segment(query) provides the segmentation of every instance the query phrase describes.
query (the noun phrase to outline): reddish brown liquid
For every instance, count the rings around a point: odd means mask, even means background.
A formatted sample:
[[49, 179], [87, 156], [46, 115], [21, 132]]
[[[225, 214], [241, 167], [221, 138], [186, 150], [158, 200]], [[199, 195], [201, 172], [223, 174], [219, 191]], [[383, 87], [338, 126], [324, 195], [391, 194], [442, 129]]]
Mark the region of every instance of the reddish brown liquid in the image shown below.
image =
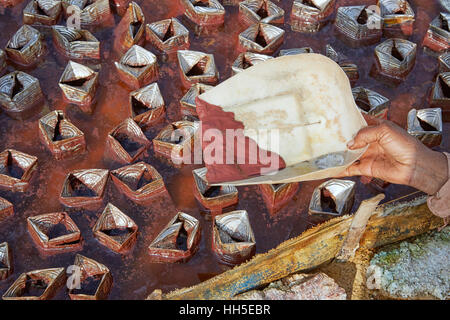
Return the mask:
[[[14, 272], [6, 281], [0, 281], [0, 294], [4, 293], [21, 273], [37, 269], [68, 266], [73, 264], [76, 253], [72, 252], [46, 257], [40, 255], [27, 232], [26, 218], [33, 215], [64, 210], [58, 199], [65, 176], [71, 170], [87, 168], [103, 168], [114, 169], [121, 166], [104, 160], [105, 144], [108, 132], [129, 116], [129, 89], [119, 81], [114, 63], [120, 57], [113, 52], [113, 27], [105, 27], [93, 32], [102, 43], [102, 55], [97, 104], [92, 116], [85, 114], [63, 101], [58, 81], [68, 61], [54, 50], [50, 34], [45, 34], [49, 50], [43, 62], [27, 72], [39, 79], [48, 105], [40, 114], [23, 122], [10, 119], [6, 114], [0, 112], [0, 151], [6, 148], [14, 148], [38, 157], [38, 169], [31, 182], [30, 190], [23, 194], [0, 191], [0, 196], [14, 203], [16, 215], [0, 224], [0, 242], [7, 241], [12, 248], [14, 259]], [[104, 202], [111, 202], [134, 220], [139, 227], [137, 243], [133, 250], [124, 256], [115, 253], [95, 240], [91, 231], [104, 207], [96, 211], [67, 210], [79, 228], [86, 243], [79, 253], [104, 264], [111, 270], [114, 282], [109, 299], [143, 299], [156, 288], [161, 288], [164, 292], [196, 284], [228, 268], [218, 263], [211, 249], [211, 221], [206, 220], [199, 211], [193, 193], [194, 184], [191, 167], [175, 169], [155, 157], [152, 146], [143, 156], [143, 160], [155, 167], [163, 177], [170, 196], [162, 196], [146, 207], [135, 205], [117, 192], [109, 181]], [[416, 14], [415, 31], [410, 40], [418, 44], [418, 52], [415, 67], [405, 81], [395, 88], [377, 81], [369, 76], [375, 45], [357, 49], [350, 48], [334, 36], [334, 27], [329, 23], [317, 34], [293, 33], [288, 24], [292, 1], [274, 2], [285, 10], [285, 39], [281, 48], [312, 47], [315, 52], [324, 53], [327, 42], [353, 60], [359, 67], [360, 77], [356, 84], [378, 92], [391, 100], [390, 119], [405, 127], [407, 113], [413, 107], [417, 109], [429, 107], [428, 96], [438, 70], [437, 59], [423, 53], [421, 44], [430, 22], [441, 10], [436, 0], [409, 0]], [[246, 209], [255, 234], [257, 253], [263, 253], [321, 221], [318, 217], [309, 217], [307, 212], [313, 189], [324, 181], [302, 183], [294, 199], [276, 215], [270, 216], [257, 186], [239, 187], [239, 209]], [[216, 32], [198, 37], [182, 15], [182, 10], [172, 4], [173, 0], [134, 0], [142, 7], [147, 23], [178, 16], [190, 31], [191, 49], [214, 54], [221, 82], [231, 76], [231, 65], [238, 55], [237, 44], [238, 35], [247, 28], [238, 23], [238, 8], [226, 6], [225, 26]], [[185, 264], [154, 264], [149, 261], [147, 247], [178, 210], [193, 215], [200, 220], [202, 237], [198, 252]], [[38, 118], [51, 110], [64, 109], [68, 118], [85, 134], [88, 152], [80, 158], [56, 162], [38, 138]], [[146, 136], [151, 139], [169, 122], [181, 120], [179, 101], [187, 90], [181, 84], [176, 55], [165, 57], [158, 54], [160, 77], [158, 81], [167, 109], [166, 122], [146, 130]], [[22, 11], [28, 0], [11, 9], [6, 9], [0, 17], [0, 47], [4, 48], [8, 40], [22, 24]], [[378, 193], [354, 179], [357, 183], [354, 210], [361, 201]], [[386, 201], [408, 193], [412, 190], [402, 186], [390, 185], [386, 190]], [[373, 4], [372, 0], [340, 0], [337, 5]], [[55, 299], [68, 299], [67, 290], [60, 289]], [[443, 150], [449, 150], [449, 138], [444, 136], [442, 146]], [[147, 43], [145, 47], [155, 53], [153, 47]], [[450, 126], [446, 123], [444, 129], [447, 134]], [[120, 19], [115, 16], [116, 25]]]

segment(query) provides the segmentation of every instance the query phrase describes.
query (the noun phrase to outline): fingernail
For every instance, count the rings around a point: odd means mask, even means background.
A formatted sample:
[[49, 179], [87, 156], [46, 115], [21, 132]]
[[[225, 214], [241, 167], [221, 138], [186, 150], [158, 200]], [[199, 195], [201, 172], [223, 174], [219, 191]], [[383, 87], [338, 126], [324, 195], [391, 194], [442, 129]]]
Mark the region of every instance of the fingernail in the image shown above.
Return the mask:
[[347, 147], [350, 148], [354, 145], [355, 142], [353, 138], [352, 140], [351, 140], [347, 143]]

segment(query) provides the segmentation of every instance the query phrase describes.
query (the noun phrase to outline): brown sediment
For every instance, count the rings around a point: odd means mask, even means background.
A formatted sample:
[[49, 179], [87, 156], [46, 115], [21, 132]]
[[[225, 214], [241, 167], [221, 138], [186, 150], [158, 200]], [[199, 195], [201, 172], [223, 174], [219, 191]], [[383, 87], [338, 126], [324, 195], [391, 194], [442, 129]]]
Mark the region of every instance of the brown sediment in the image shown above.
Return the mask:
[[[268, 158], [275, 161], [275, 165], [278, 164], [274, 171], [285, 168], [286, 165], [282, 157], [275, 153], [260, 148], [254, 140], [246, 136], [240, 136], [234, 139], [234, 155], [233, 164], [227, 164], [226, 155], [231, 146], [226, 146], [226, 129], [233, 129], [235, 130], [244, 129], [243, 123], [235, 119], [234, 113], [230, 112], [225, 112], [220, 106], [212, 105], [197, 97], [196, 100], [197, 110], [199, 117], [202, 122], [202, 137], [208, 129], [218, 130], [222, 133], [223, 141], [222, 149], [223, 151], [222, 164], [209, 164], [205, 158], [205, 166], [209, 169], [206, 175], [208, 182], [212, 184], [232, 181], [246, 179], [253, 176], [261, 175], [261, 170], [271, 168], [272, 162], [268, 164], [261, 163], [260, 153], [266, 153]], [[255, 165], [250, 163], [251, 159], [250, 150], [257, 150], [257, 157]], [[245, 151], [245, 159], [238, 159], [238, 152], [242, 147]], [[209, 143], [203, 141], [202, 146], [203, 150], [207, 149], [210, 143], [215, 143], [214, 140]], [[245, 144], [241, 143], [245, 140]]]

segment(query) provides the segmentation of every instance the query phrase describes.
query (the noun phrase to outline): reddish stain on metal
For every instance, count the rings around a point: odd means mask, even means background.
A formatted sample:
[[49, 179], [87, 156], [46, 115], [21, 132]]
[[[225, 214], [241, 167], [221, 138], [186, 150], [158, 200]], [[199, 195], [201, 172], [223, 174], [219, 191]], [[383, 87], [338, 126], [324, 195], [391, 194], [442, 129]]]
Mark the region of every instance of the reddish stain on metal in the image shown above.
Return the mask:
[[[40, 255], [27, 231], [26, 217], [52, 212], [64, 211], [58, 199], [65, 176], [72, 170], [91, 168], [117, 169], [121, 164], [107, 161], [104, 157], [107, 133], [129, 116], [129, 90], [118, 78], [114, 64], [120, 57], [113, 49], [113, 26], [94, 29], [93, 34], [102, 42], [101, 65], [97, 102], [92, 115], [85, 114], [76, 107], [66, 105], [57, 83], [68, 61], [54, 49], [50, 33], [45, 33], [45, 40], [49, 49], [43, 61], [33, 69], [22, 69], [39, 79], [48, 104], [41, 113], [23, 122], [11, 119], [4, 113], [0, 113], [0, 150], [12, 148], [38, 157], [38, 165], [27, 192], [22, 194], [0, 191], [0, 196], [13, 203], [15, 215], [0, 223], [0, 242], [7, 241], [12, 249], [14, 260], [14, 273], [0, 284], [0, 294], [4, 293], [21, 273], [43, 268], [66, 267], [73, 264], [76, 253], [64, 253], [48, 257]], [[211, 249], [212, 223], [200, 214], [193, 193], [194, 184], [191, 167], [176, 169], [156, 158], [152, 146], [141, 157], [155, 167], [162, 176], [169, 194], [164, 194], [145, 206], [139, 206], [128, 200], [115, 189], [112, 183], [108, 183], [103, 207], [94, 212], [77, 209], [66, 210], [80, 229], [85, 243], [81, 254], [107, 266], [112, 271], [113, 283], [109, 299], [143, 299], [156, 288], [161, 288], [164, 292], [198, 283], [207, 275], [223, 272], [227, 268], [217, 262]], [[428, 97], [438, 69], [438, 60], [423, 53], [422, 42], [431, 21], [441, 10], [436, 0], [409, 0], [416, 14], [413, 36], [408, 39], [418, 44], [417, 60], [414, 68], [405, 81], [395, 88], [374, 80], [369, 76], [375, 45], [357, 49], [347, 47], [333, 35], [333, 26], [329, 23], [317, 34], [292, 33], [288, 24], [292, 1], [275, 2], [285, 10], [286, 21], [282, 27], [286, 32], [284, 42], [280, 49], [311, 46], [314, 51], [324, 53], [324, 47], [328, 43], [351, 58], [359, 66], [360, 78], [356, 84], [374, 90], [391, 100], [389, 118], [401, 125], [406, 126], [406, 115], [411, 108], [429, 108]], [[255, 236], [257, 253], [266, 252], [288, 238], [296, 236], [319, 221], [307, 214], [312, 192], [322, 181], [301, 183], [299, 190], [290, 202], [274, 216], [270, 216], [257, 186], [239, 187], [239, 203], [237, 209], [247, 210]], [[134, 0], [142, 7], [148, 23], [176, 16], [190, 31], [190, 49], [214, 54], [221, 82], [231, 76], [231, 65], [238, 55], [238, 35], [247, 27], [238, 23], [238, 7], [226, 7], [225, 26], [208, 35], [196, 36], [192, 27], [182, 15], [182, 10], [171, 1], [149, 0]], [[185, 212], [199, 219], [202, 233], [198, 252], [185, 264], [156, 264], [149, 262], [147, 246], [178, 211]], [[38, 119], [49, 110], [64, 110], [73, 123], [85, 134], [88, 152], [76, 159], [56, 161], [38, 138]], [[119, 255], [104, 247], [93, 237], [92, 228], [109, 201], [133, 219], [140, 228], [134, 250], [125, 255]], [[165, 57], [158, 55], [160, 74], [158, 82], [167, 107], [166, 121], [145, 131], [150, 140], [167, 124], [181, 119], [179, 101], [186, 92], [179, 77], [176, 53]], [[0, 48], [4, 48], [7, 41], [22, 24], [22, 12], [27, 0], [14, 7], [0, 11], [0, 27], [3, 35], [0, 39]], [[354, 208], [364, 199], [379, 192], [362, 184], [357, 178], [352, 178], [358, 183]], [[388, 200], [413, 191], [405, 186], [391, 185], [385, 189]], [[336, 5], [374, 4], [372, 0], [341, 0]], [[55, 298], [69, 299], [67, 290], [61, 289]], [[443, 138], [442, 150], [450, 150], [449, 139]], [[444, 138], [449, 131], [450, 124], [444, 123]], [[156, 53], [149, 43], [144, 48]], [[114, 16], [115, 23], [120, 22], [120, 16]], [[10, 64], [8, 71], [14, 70]]]

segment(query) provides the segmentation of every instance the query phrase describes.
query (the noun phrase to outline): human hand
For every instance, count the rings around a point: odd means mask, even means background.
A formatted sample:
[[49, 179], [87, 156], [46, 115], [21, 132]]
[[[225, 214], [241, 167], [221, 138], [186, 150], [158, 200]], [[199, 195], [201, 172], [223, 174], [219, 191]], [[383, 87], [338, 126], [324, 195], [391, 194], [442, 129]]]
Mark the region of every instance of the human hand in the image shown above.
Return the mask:
[[352, 150], [363, 148], [368, 145], [368, 149], [359, 160], [350, 166], [338, 176], [351, 176], [360, 175], [378, 178], [392, 183], [408, 185], [416, 188], [428, 194], [434, 194], [443, 186], [448, 179], [448, 168], [447, 160], [444, 154], [433, 151], [425, 146], [417, 139], [395, 124], [389, 121], [377, 119], [369, 116], [365, 116], [369, 126], [360, 130], [353, 140], [348, 143], [348, 148]]

